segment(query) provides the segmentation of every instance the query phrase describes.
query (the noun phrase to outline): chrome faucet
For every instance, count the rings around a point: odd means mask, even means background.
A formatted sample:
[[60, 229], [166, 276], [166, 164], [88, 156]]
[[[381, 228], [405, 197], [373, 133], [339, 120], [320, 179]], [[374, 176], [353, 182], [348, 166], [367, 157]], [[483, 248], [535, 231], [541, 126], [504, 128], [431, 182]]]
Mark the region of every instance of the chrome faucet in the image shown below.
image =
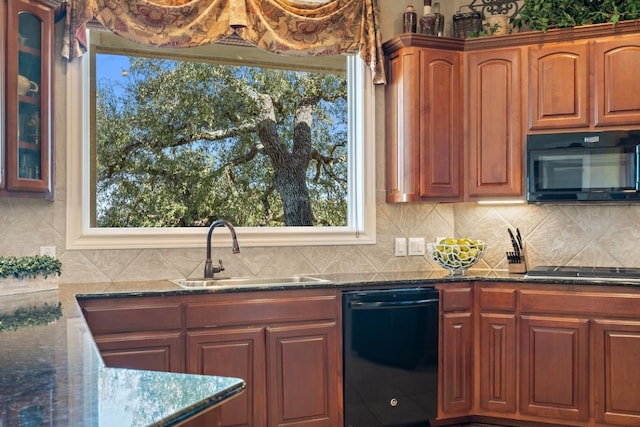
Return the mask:
[[211, 253], [211, 241], [213, 230], [217, 227], [227, 226], [232, 236], [232, 253], [236, 254], [240, 253], [240, 250], [235, 230], [232, 224], [227, 221], [222, 219], [218, 219], [211, 224], [209, 228], [207, 237], [206, 262], [205, 260], [204, 278], [213, 278], [214, 274], [225, 270], [221, 259], [219, 259], [218, 264], [215, 268], [212, 264]]

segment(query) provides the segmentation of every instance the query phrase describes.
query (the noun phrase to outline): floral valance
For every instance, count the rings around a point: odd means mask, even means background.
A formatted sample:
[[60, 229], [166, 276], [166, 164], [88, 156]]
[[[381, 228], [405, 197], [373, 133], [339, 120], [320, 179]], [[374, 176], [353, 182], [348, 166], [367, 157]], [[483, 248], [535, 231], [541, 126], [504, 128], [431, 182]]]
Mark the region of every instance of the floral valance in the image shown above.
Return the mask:
[[113, 32], [128, 39], [148, 46], [167, 47], [193, 47], [215, 42], [235, 34], [251, 44], [274, 53], [299, 56], [331, 55], [358, 52], [371, 70], [373, 83], [385, 83], [384, 64], [380, 37], [378, 0], [148, 0], [69, 0], [67, 10], [67, 28], [63, 56], [70, 60], [83, 54], [86, 49], [84, 34], [85, 24], [94, 19]]

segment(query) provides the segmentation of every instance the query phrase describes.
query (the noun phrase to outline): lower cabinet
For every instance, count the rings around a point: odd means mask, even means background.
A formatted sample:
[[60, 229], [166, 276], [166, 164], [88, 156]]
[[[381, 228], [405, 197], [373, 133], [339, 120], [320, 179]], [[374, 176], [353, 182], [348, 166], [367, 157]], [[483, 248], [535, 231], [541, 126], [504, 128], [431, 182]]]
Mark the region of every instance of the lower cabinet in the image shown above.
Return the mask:
[[338, 418], [341, 395], [341, 385], [335, 383], [336, 373], [341, 371], [342, 354], [339, 350], [336, 322], [320, 322], [316, 323], [270, 327], [266, 328], [267, 405], [269, 409], [267, 426], [289, 426], [293, 425], [316, 426], [338, 426], [342, 421]]
[[483, 411], [501, 413], [514, 413], [516, 409], [516, 360], [515, 356], [516, 342], [516, 318], [514, 314], [489, 313], [480, 313], [480, 342], [479, 359], [480, 381], [479, 385], [480, 401], [480, 406]]
[[307, 290], [253, 293], [221, 294], [185, 300], [185, 307], [187, 354], [187, 372], [244, 378], [248, 385], [244, 394], [192, 422], [188, 426], [210, 425], [227, 426], [319, 426], [333, 427], [342, 425], [342, 398], [341, 301], [337, 290]]
[[640, 425], [640, 371], [637, 367], [640, 356], [640, 292], [632, 287], [512, 283], [487, 281], [472, 283], [446, 283], [439, 286], [441, 294], [441, 344], [438, 425], [473, 421], [499, 425], [535, 425], [608, 427]]
[[334, 427], [343, 425], [342, 384], [342, 331], [340, 291], [335, 289], [309, 289], [305, 290], [221, 293], [161, 297], [91, 298], [79, 301], [97, 345], [107, 366], [237, 377], [246, 381], [245, 392], [226, 403], [186, 422], [185, 426], [287, 426]]
[[521, 316], [521, 340], [520, 409], [522, 413], [535, 416], [574, 421], [586, 421], [589, 417], [589, 324], [586, 318], [565, 318], [538, 316]]
[[465, 414], [471, 409], [473, 401], [473, 377], [472, 372], [473, 350], [473, 326], [471, 313], [444, 313], [441, 320], [442, 328], [442, 354], [440, 371], [443, 375], [441, 409], [443, 413], [448, 415]]
[[607, 425], [626, 426], [640, 426], [640, 369], [638, 369], [638, 361], [640, 357], [640, 321], [596, 319], [593, 323], [594, 371], [593, 381], [595, 405], [594, 409], [596, 421]]
[[[187, 333], [187, 371], [191, 373], [236, 377], [244, 379], [246, 384], [245, 392], [218, 408], [198, 418], [198, 422], [193, 422], [188, 425], [251, 426], [266, 425], [267, 408], [265, 399], [266, 391], [265, 350], [265, 336], [263, 327], [250, 327], [241, 329], [235, 328], [222, 328], [218, 330], [211, 330], [191, 331]], [[212, 423], [212, 418], [217, 421]]]
[[113, 367], [170, 372], [183, 372], [183, 349], [184, 345], [181, 331], [154, 332], [113, 334], [97, 336], [95, 340], [106, 366]]
[[473, 346], [474, 326], [472, 314], [473, 294], [473, 288], [466, 286], [452, 286], [442, 290], [440, 294], [440, 307], [441, 317], [440, 322], [439, 363], [438, 374], [439, 382], [438, 417], [442, 418], [466, 415], [471, 410], [473, 403]]

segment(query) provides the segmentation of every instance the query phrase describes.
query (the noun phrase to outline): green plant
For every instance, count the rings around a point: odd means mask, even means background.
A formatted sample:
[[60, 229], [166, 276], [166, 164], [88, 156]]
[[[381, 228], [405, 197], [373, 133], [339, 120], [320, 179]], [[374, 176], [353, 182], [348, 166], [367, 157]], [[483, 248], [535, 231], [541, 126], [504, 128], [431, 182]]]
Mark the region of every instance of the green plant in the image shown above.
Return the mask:
[[0, 278], [6, 278], [11, 277], [19, 279], [26, 278], [34, 278], [40, 275], [46, 278], [50, 275], [56, 275], [60, 276], [62, 269], [62, 265], [59, 260], [50, 256], [42, 255], [34, 256], [12, 257], [0, 257]]
[[559, 28], [610, 22], [614, 24], [624, 20], [637, 19], [640, 11], [640, 0], [605, 0], [601, 1], [589, 0], [525, 0], [519, 18], [514, 19], [514, 24], [519, 27], [525, 26], [532, 30], [540, 30], [545, 31], [550, 28]]

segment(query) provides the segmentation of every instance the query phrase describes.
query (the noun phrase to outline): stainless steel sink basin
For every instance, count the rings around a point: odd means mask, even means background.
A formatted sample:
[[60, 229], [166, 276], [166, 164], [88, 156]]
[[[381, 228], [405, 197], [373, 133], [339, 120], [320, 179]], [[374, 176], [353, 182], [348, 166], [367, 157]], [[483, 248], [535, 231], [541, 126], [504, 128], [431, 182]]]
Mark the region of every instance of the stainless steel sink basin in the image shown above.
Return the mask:
[[215, 287], [224, 287], [271, 286], [296, 285], [327, 284], [333, 283], [328, 280], [302, 275], [304, 276], [273, 277], [275, 278], [255, 278], [245, 277], [231, 278], [209, 279], [200, 278], [194, 279], [180, 279], [172, 280], [172, 282], [183, 288], [188, 289]]

